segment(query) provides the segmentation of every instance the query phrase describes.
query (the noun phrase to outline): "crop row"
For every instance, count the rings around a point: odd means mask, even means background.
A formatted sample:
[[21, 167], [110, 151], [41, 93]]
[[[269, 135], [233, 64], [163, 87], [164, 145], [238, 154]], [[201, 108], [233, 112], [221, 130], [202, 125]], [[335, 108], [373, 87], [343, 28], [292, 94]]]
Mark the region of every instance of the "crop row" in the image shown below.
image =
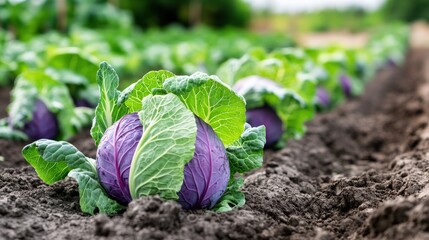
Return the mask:
[[[317, 110], [324, 110], [335, 106], [345, 99], [361, 93], [367, 81], [372, 78], [377, 70], [387, 65], [400, 65], [407, 48], [408, 36], [408, 27], [395, 25], [373, 35], [365, 49], [348, 49], [340, 47], [330, 47], [318, 49], [294, 48], [279, 48], [269, 52], [263, 48], [253, 48], [240, 58], [228, 60], [215, 69], [216, 75], [199, 72], [188, 75], [176, 75], [167, 70], [151, 71], [121, 91], [119, 77], [113, 67], [106, 62], [102, 62], [98, 67], [80, 49], [60, 48], [52, 49], [46, 53], [46, 65], [24, 70], [16, 79], [9, 111], [9, 117], [1, 122], [0, 136], [16, 139], [27, 139], [38, 140], [23, 148], [24, 158], [32, 165], [41, 179], [49, 185], [70, 176], [79, 183], [80, 203], [83, 212], [93, 214], [97, 212], [112, 214], [119, 212], [132, 200], [143, 196], [158, 195], [165, 199], [175, 199], [186, 209], [212, 209], [216, 211], [227, 211], [244, 205], [245, 197], [241, 190], [244, 180], [242, 175], [263, 165], [263, 148], [269, 147], [278, 148], [290, 138], [298, 138], [305, 133], [305, 122], [311, 119]], [[97, 146], [97, 159], [90, 159], [69, 143], [62, 141], [92, 121], [91, 135]], [[187, 65], [187, 59], [182, 59], [177, 63], [183, 66]], [[94, 82], [90, 81], [93, 70], [97, 72]], [[177, 71], [194, 71], [194, 68], [183, 68]], [[198, 64], [206, 62], [207, 58], [202, 58]], [[96, 83], [98, 91], [93, 90]]]

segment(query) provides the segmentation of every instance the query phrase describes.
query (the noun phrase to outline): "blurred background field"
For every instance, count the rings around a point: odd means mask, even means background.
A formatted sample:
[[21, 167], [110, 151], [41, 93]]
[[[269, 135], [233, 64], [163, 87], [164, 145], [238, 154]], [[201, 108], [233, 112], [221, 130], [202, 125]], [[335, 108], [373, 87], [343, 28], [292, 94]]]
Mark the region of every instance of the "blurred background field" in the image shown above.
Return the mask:
[[[355, 47], [363, 47], [367, 41], [369, 33], [383, 29], [385, 25], [397, 22], [412, 22], [418, 20], [429, 20], [429, 0], [401, 1], [397, 0], [353, 1], [325, 0], [315, 3], [307, 1], [225, 0], [214, 1], [206, 0], [162, 0], [156, 1], [108, 0], [0, 0], [0, 85], [12, 85], [15, 78], [21, 73], [29, 69], [45, 69], [58, 60], [52, 58], [60, 52], [74, 53], [94, 64], [103, 61], [109, 61], [118, 71], [122, 79], [133, 81], [149, 70], [164, 69], [170, 70], [178, 74], [189, 74], [199, 70], [214, 74], [221, 64], [231, 58], [239, 58], [252, 49], [259, 48], [269, 52], [275, 49], [299, 45], [318, 47], [328, 44], [340, 44]], [[69, 69], [68, 63], [54, 63]]]
[[[85, 126], [90, 125], [93, 109], [97, 104], [100, 96], [96, 77], [99, 64], [106, 61], [115, 69], [119, 77], [121, 90], [152, 70], [167, 70], [178, 75], [189, 75], [199, 72], [217, 75], [222, 81], [232, 87], [243, 78], [255, 75], [275, 81], [294, 96], [285, 111], [284, 117], [288, 124], [287, 137], [300, 137], [305, 131], [304, 122], [312, 117], [315, 109], [328, 110], [352, 96], [359, 96], [364, 90], [365, 84], [384, 66], [402, 64], [408, 43], [408, 23], [418, 20], [429, 20], [428, 12], [426, 7], [429, 0], [403, 1], [395, 0], [308, 0], [292, 1], [274, 0], [270, 1], [256, 0], [90, 0], [0, 0], [0, 86], [6, 86], [12, 98], [7, 108], [9, 118], [0, 122], [5, 132], [12, 133], [9, 125], [19, 129], [31, 114], [33, 102], [30, 97], [42, 99], [51, 111], [61, 115], [65, 122], [74, 115], [75, 119], [67, 125], [62, 138], [66, 139]], [[330, 98], [323, 107], [316, 93], [323, 90]], [[81, 106], [89, 108], [82, 111]]]

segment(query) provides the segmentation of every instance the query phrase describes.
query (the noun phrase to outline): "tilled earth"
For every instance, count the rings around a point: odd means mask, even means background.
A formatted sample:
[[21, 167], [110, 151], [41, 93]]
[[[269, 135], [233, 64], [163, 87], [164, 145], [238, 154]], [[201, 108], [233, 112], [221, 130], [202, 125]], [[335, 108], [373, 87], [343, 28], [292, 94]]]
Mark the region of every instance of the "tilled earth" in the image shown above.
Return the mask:
[[[156, 197], [145, 198], [132, 202], [124, 213], [113, 217], [102, 215], [90, 216], [80, 213], [77, 185], [71, 178], [48, 187], [42, 183], [20, 155], [20, 150], [25, 143], [0, 142], [0, 155], [5, 158], [0, 163], [0, 239], [425, 239], [429, 238], [429, 50], [415, 49], [408, 54], [404, 67], [382, 69], [368, 86], [364, 95], [348, 102], [331, 112], [318, 115], [308, 126], [308, 132], [303, 139], [289, 142], [285, 148], [275, 152], [269, 150], [266, 154], [264, 167], [248, 175], [245, 180], [246, 206], [231, 212], [219, 214], [201, 211], [183, 211], [177, 203], [170, 201], [165, 202]], [[95, 148], [87, 130], [70, 141], [88, 156], [95, 157]], [[2, 90], [0, 98], [4, 98], [6, 91]], [[0, 110], [0, 117], [4, 116], [4, 110]]]

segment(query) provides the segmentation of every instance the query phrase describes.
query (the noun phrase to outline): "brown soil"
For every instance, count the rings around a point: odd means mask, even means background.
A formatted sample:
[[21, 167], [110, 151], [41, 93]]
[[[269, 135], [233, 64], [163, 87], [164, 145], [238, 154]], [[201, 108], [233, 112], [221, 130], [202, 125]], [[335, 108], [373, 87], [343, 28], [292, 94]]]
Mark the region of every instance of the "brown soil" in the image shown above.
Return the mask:
[[[345, 104], [330, 113], [321, 114], [308, 124], [308, 132], [303, 139], [289, 142], [287, 147], [279, 151], [266, 153], [264, 167], [247, 176], [244, 189], [247, 200], [245, 207], [234, 211], [220, 214], [200, 211], [184, 211], [173, 201], [162, 202], [158, 197], [145, 198], [132, 202], [124, 213], [111, 218], [104, 215], [88, 216], [80, 213], [77, 186], [71, 179], [49, 186], [42, 183], [30, 167], [21, 167], [25, 161], [17, 154], [4, 155], [8, 166], [17, 166], [13, 168], [3, 168], [5, 164], [0, 162], [0, 239], [313, 239], [420, 239], [429, 238], [429, 155], [427, 151], [429, 144], [429, 74], [423, 70], [429, 69], [429, 50], [417, 49], [408, 54], [405, 66], [400, 69], [382, 69], [368, 87], [364, 95]], [[93, 157], [96, 152], [87, 130], [70, 141], [86, 154]], [[14, 144], [8, 144], [8, 148], [12, 151]], [[2, 142], [0, 148], [6, 147]]]

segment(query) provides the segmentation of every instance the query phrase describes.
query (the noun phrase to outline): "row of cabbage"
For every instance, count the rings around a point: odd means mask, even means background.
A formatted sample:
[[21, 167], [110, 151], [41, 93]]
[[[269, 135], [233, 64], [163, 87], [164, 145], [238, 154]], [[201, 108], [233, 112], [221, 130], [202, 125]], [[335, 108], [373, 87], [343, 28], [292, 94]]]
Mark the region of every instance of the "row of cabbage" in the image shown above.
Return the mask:
[[[68, 142], [44, 139], [38, 140], [26, 146], [23, 150], [24, 157], [35, 169], [41, 179], [49, 185], [70, 176], [79, 183], [80, 203], [83, 212], [91, 214], [98, 212], [113, 214], [122, 211], [130, 201], [144, 196], [158, 195], [165, 199], [177, 200], [185, 209], [211, 209], [217, 211], [228, 211], [245, 204], [245, 196], [241, 190], [244, 174], [262, 166], [264, 147], [278, 147], [288, 139], [302, 136], [305, 131], [305, 122], [312, 118], [317, 109], [329, 109], [345, 99], [361, 93], [366, 82], [373, 77], [377, 69], [394, 64], [401, 64], [407, 47], [408, 29], [403, 26], [394, 26], [387, 33], [374, 37], [365, 49], [346, 49], [338, 47], [311, 49], [285, 48], [267, 52], [260, 49], [254, 49], [239, 59], [230, 59], [217, 69], [217, 76], [198, 72], [191, 75], [176, 75], [167, 70], [151, 71], [122, 91], [118, 89], [119, 77], [113, 67], [105, 62], [100, 64], [96, 77], [99, 93], [99, 97], [92, 124], [91, 135], [98, 147], [96, 159], [90, 159]], [[33, 104], [48, 92], [57, 101], [48, 106], [45, 113], [62, 103], [53, 87], [43, 87], [43, 82], [37, 81], [25, 87], [35, 90]], [[50, 119], [37, 119], [35, 127], [49, 126]], [[21, 100], [31, 93], [22, 86]], [[58, 122], [70, 120], [65, 117]], [[4, 122], [13, 122], [13, 117]], [[31, 78], [31, 74], [22, 78]]]
[[[293, 45], [293, 41], [285, 35], [273, 34], [256, 34], [237, 29], [214, 30], [206, 27], [201, 27], [190, 30], [174, 26], [167, 29], [159, 30], [154, 29], [143, 32], [115, 29], [93, 30], [74, 26], [66, 35], [53, 31], [41, 35], [37, 35], [26, 42], [13, 39], [8, 31], [0, 31], [0, 85], [14, 85], [11, 103], [9, 107], [9, 118], [0, 121], [0, 137], [4, 138], [23, 139], [54, 138], [67, 139], [76, 133], [83, 127], [88, 125], [92, 122], [93, 110], [87, 109], [96, 107], [99, 98], [97, 82], [95, 77], [99, 62], [106, 61], [112, 64], [123, 80], [134, 79], [140, 74], [156, 69], [167, 69], [178, 74], [190, 74], [197, 71], [215, 72], [218, 67], [229, 58], [242, 56], [255, 45], [267, 50]], [[48, 135], [33, 124], [32, 119], [37, 119], [37, 112], [52, 112], [55, 120], [51, 125]]]
[[[190, 74], [196, 71], [214, 72], [227, 59], [241, 56], [254, 46], [259, 46], [269, 51], [281, 47], [294, 46], [293, 40], [285, 35], [276, 33], [260, 34], [252, 33], [243, 29], [229, 28], [215, 30], [204, 26], [198, 27], [191, 30], [177, 26], [161, 29], [150, 29], [145, 31], [122, 29], [99, 29], [95, 30], [74, 26], [66, 34], [55, 31], [51, 31], [40, 35], [36, 35], [29, 40], [25, 41], [14, 39], [13, 34], [0, 28], [0, 85], [11, 84], [17, 75], [28, 69], [44, 68], [52, 64], [51, 58], [57, 52], [72, 51], [92, 60], [97, 64], [102, 61], [109, 61], [117, 70], [121, 77], [128, 78], [134, 78], [141, 73], [156, 69], [168, 69], [179, 74]], [[91, 77], [89, 81], [95, 81], [95, 77]]]
[[376, 72], [383, 67], [402, 65], [408, 46], [408, 27], [403, 25], [392, 25], [372, 34], [366, 46], [362, 48], [348, 48], [337, 46], [330, 46], [322, 48], [285, 48], [272, 51], [268, 53], [262, 49], [254, 49], [240, 58], [227, 60], [217, 71], [217, 76], [245, 98], [247, 103], [247, 122], [252, 125], [265, 125], [267, 129], [267, 145], [274, 147], [281, 147], [287, 139], [301, 137], [305, 131], [305, 122], [312, 118], [317, 111], [329, 110], [345, 100], [361, 94], [367, 82], [374, 77]]

